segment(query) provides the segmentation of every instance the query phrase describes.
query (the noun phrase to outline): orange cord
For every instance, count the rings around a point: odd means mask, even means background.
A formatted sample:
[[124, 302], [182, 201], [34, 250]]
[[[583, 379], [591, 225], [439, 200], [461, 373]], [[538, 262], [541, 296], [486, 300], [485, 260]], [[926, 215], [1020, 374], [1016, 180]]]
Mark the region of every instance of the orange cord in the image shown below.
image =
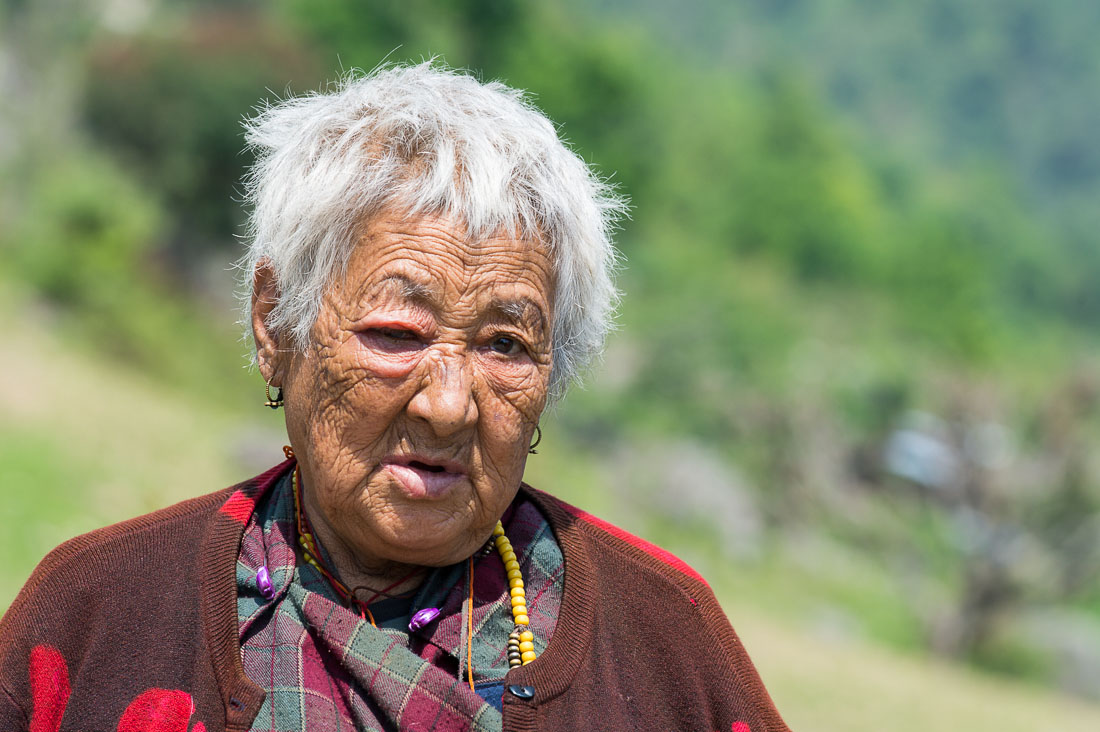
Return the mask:
[[468, 679], [471, 690], [476, 692], [473, 678], [472, 659], [473, 618], [473, 602], [474, 598], [473, 587], [474, 570], [473, 561], [473, 556], [471, 555], [468, 560], [469, 592], [468, 627], [467, 650], [467, 659]]

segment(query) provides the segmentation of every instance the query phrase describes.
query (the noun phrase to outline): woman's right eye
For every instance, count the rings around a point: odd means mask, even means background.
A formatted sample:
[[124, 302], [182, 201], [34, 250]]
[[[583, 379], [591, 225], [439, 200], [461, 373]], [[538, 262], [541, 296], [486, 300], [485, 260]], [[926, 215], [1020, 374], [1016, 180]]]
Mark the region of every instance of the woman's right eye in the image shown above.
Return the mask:
[[409, 329], [385, 327], [367, 329], [361, 332], [361, 337], [367, 343], [380, 352], [404, 353], [413, 350], [418, 350], [422, 345], [422, 340], [419, 333]]
[[419, 335], [409, 330], [390, 328], [372, 329], [381, 337], [396, 341], [402, 341], [417, 340]]

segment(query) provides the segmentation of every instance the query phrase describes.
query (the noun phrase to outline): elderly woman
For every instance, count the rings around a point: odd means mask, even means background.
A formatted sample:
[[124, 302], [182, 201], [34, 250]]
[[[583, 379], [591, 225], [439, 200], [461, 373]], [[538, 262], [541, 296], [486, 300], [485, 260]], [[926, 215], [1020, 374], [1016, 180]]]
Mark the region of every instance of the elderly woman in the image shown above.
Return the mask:
[[259, 154], [247, 187], [254, 210], [247, 265], [247, 317], [270, 406], [286, 409], [287, 461], [240, 485], [71, 540], [45, 558], [3, 621], [0, 645], [0, 728], [31, 730], [578, 730], [770, 731], [786, 729], [708, 586], [682, 561], [520, 481], [543, 411], [601, 347], [615, 297], [609, 232], [623, 205], [558, 138], [553, 125], [513, 90], [423, 63], [347, 80], [331, 93], [288, 100], [267, 109], [248, 125], [248, 139]]

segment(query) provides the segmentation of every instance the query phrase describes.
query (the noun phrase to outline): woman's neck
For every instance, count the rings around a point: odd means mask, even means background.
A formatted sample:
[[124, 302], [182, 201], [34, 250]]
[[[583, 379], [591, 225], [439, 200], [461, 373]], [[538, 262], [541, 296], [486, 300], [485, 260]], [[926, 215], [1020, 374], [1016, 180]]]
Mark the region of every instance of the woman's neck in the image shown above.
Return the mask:
[[312, 494], [299, 485], [300, 506], [303, 521], [313, 535], [318, 554], [323, 551], [326, 557], [317, 556], [329, 564], [327, 568], [351, 593], [358, 601], [368, 604], [378, 599], [407, 593], [421, 584], [428, 569], [417, 565], [367, 557], [349, 547], [325, 521], [319, 507], [315, 505]]
[[427, 568], [398, 562], [382, 561], [374, 563], [366, 563], [355, 553], [349, 550], [335, 533], [321, 522], [313, 525], [316, 541], [322, 546], [332, 564], [331, 569], [339, 580], [348, 588], [356, 599], [366, 604], [390, 596], [401, 595], [415, 589], [423, 582]]

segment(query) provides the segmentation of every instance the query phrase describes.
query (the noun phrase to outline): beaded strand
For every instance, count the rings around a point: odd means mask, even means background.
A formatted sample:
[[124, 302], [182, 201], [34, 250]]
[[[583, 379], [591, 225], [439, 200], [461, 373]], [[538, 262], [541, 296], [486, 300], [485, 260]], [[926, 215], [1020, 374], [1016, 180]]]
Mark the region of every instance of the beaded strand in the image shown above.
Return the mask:
[[324, 568], [315, 557], [319, 556], [313, 536], [305, 522], [301, 502], [300, 491], [301, 491], [299, 475], [301, 467], [296, 467], [292, 476], [292, 490], [295, 507], [295, 514], [299, 544], [303, 550], [303, 559], [325, 577], [343, 595], [350, 596], [350, 592]]
[[530, 663], [536, 658], [533, 641], [533, 633], [528, 629], [529, 621], [524, 585], [518, 559], [500, 521], [498, 521], [493, 531], [494, 542], [502, 560], [508, 578], [510, 602], [515, 628], [510, 634], [508, 642], [508, 655], [509, 667], [516, 667]]

